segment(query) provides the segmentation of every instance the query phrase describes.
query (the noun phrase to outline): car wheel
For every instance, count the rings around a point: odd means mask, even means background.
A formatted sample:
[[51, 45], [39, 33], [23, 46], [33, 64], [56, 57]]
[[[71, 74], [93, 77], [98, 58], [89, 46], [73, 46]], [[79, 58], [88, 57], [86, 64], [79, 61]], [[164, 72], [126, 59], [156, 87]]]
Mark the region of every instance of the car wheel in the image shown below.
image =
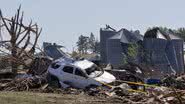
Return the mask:
[[50, 74], [47, 75], [47, 79], [49, 86], [50, 86], [54, 88], [60, 88], [61, 86], [59, 82], [58, 78]]

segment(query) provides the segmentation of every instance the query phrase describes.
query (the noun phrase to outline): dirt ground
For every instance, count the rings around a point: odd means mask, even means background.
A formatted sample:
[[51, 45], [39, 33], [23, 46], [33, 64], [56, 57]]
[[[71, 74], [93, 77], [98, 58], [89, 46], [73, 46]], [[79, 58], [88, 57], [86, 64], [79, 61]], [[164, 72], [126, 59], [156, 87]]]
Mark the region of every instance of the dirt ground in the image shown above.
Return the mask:
[[24, 92], [0, 92], [0, 100], [1, 104], [114, 104], [119, 104], [124, 103], [121, 99], [109, 98], [102, 97], [102, 98], [91, 96], [90, 96], [83, 94], [76, 95], [70, 94], [58, 94], [46, 93], [42, 93]]

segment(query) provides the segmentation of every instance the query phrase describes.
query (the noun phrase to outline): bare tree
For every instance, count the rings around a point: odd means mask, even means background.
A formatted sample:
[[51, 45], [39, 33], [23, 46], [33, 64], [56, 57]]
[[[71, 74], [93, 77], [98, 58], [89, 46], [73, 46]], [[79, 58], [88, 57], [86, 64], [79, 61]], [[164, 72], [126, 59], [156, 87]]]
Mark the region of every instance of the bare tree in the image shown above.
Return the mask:
[[[3, 28], [3, 26], [9, 35], [10, 39], [9, 39], [3, 42], [10, 44], [5, 48], [8, 49], [10, 51], [11, 57], [12, 69], [15, 74], [17, 73], [17, 65], [20, 64], [25, 64], [25, 59], [30, 58], [34, 55], [35, 50], [38, 40], [39, 37], [41, 33], [42, 29], [39, 29], [37, 23], [33, 24], [32, 21], [28, 24], [30, 25], [24, 25], [23, 21], [24, 17], [24, 12], [21, 12], [21, 5], [14, 16], [10, 18], [12, 19], [6, 18], [5, 18], [0, 9], [0, 21], [2, 21], [1, 25], [0, 23], [0, 28]], [[27, 47], [31, 44], [33, 45], [31, 47]], [[5, 34], [0, 34], [3, 35]], [[5, 35], [7, 35], [6, 33]]]

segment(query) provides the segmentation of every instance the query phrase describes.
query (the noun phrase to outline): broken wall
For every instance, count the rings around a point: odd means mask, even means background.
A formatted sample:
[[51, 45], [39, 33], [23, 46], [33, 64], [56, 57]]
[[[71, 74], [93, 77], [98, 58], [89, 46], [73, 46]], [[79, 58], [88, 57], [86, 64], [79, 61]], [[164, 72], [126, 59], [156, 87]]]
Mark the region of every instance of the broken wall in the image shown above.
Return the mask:
[[148, 63], [155, 66], [156, 67], [160, 69], [164, 73], [172, 73], [174, 69], [177, 73], [183, 73], [184, 71], [184, 67], [183, 62], [184, 64], [183, 53], [183, 40], [177, 39], [179, 40], [168, 40], [152, 38], [146, 38], [145, 40], [144, 38], [143, 44], [145, 55], [144, 54], [145, 59], [149, 59], [148, 60], [144, 60], [144, 62]]

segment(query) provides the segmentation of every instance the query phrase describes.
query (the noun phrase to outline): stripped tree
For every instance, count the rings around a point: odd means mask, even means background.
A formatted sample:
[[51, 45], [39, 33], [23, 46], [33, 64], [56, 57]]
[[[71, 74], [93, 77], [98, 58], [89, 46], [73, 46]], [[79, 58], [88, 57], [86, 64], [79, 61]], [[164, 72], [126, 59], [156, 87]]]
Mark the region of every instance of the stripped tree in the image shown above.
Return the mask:
[[[5, 18], [0, 9], [0, 22], [1, 20], [0, 28], [4, 28], [4, 29], [6, 32], [5, 34], [1, 34], [2, 36], [7, 34], [10, 35], [5, 37], [10, 37], [8, 38], [10, 39], [1, 41], [1, 43], [7, 44], [6, 45], [6, 49], [10, 51], [10, 56], [12, 68], [13, 73], [16, 74], [17, 72], [17, 66], [20, 65], [26, 65], [25, 60], [30, 59], [32, 59], [35, 52], [36, 47], [38, 39], [41, 33], [42, 29], [39, 29], [37, 23], [34, 23], [33, 25], [32, 21], [27, 25], [26, 26], [23, 22], [24, 16], [24, 12], [21, 12], [21, 5], [18, 10], [17, 8], [17, 14], [16, 12], [15, 16], [11, 17], [11, 19], [7, 18]], [[3, 29], [0, 29], [1, 30]]]

